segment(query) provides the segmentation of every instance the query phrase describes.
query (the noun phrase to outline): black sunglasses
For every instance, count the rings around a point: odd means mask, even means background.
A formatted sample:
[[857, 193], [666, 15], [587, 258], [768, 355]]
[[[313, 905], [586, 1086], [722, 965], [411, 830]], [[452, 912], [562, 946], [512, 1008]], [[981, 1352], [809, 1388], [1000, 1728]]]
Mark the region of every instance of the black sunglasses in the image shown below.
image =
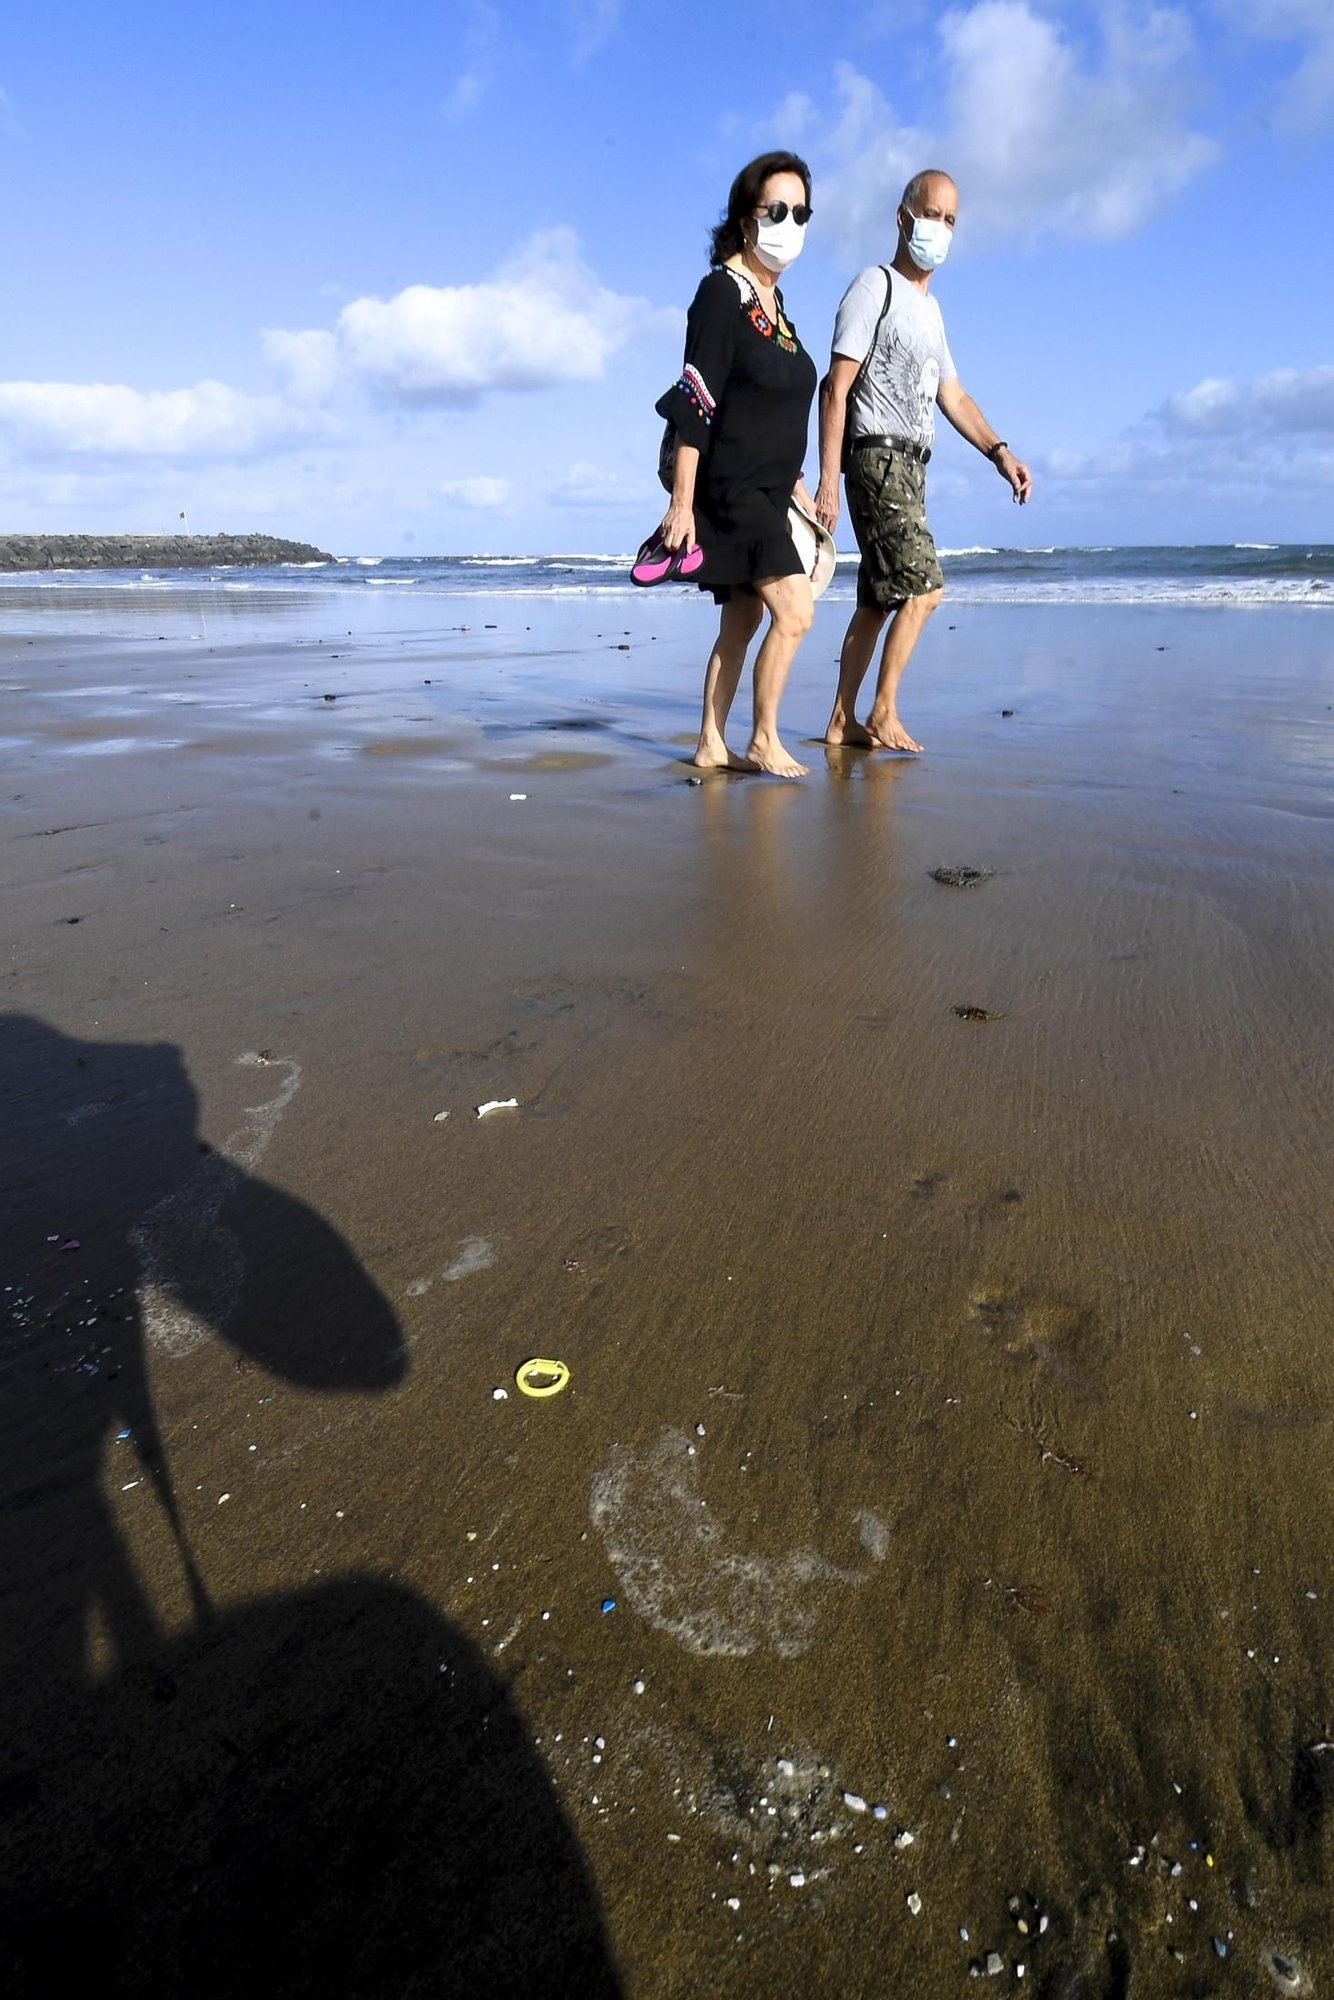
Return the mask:
[[803, 228], [808, 222], [813, 211], [808, 204], [797, 204], [791, 207], [784, 201], [776, 201], [756, 210], [757, 216], [766, 216], [773, 224], [780, 224], [786, 219], [790, 212], [794, 221]]

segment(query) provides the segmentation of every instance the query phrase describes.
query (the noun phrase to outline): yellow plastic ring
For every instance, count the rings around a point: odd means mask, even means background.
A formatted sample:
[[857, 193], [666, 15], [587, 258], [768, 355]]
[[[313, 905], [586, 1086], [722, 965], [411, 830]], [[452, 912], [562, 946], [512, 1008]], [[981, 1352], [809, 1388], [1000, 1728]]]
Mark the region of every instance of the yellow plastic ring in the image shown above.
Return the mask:
[[[561, 1392], [570, 1381], [570, 1370], [564, 1362], [533, 1358], [524, 1362], [516, 1372], [515, 1379], [517, 1388], [528, 1397], [539, 1399], [549, 1398]], [[534, 1383], [531, 1378], [553, 1378]]]

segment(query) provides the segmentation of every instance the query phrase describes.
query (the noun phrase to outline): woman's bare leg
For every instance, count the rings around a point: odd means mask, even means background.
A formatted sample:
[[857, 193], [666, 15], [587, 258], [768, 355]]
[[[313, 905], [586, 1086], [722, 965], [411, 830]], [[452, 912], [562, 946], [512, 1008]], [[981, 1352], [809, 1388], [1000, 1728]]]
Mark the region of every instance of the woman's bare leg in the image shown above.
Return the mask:
[[736, 590], [722, 607], [718, 636], [707, 665], [700, 736], [693, 762], [699, 768], [747, 770], [753, 767], [744, 759], [730, 752], [725, 741], [726, 724], [744, 665], [747, 648], [761, 620], [764, 610], [759, 598]]
[[746, 758], [749, 767], [780, 777], [806, 776], [808, 768], [791, 757], [778, 736], [778, 707], [794, 656], [813, 619], [813, 603], [809, 580], [803, 575], [756, 580], [755, 591], [770, 614], [770, 624], [756, 660], [754, 671], [754, 727]]

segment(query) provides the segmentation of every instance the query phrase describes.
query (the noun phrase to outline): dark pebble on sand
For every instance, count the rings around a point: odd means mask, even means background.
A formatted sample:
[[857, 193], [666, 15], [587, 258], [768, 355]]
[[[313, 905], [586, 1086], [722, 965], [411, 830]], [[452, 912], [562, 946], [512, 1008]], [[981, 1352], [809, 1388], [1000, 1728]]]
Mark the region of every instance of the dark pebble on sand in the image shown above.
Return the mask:
[[1005, 708], [1001, 712], [1002, 717], [1012, 717], [1014, 713], [1013, 709], [1009, 708]]
[[977, 868], [967, 865], [958, 865], [939, 868], [929, 871], [932, 879], [943, 885], [964, 888], [988, 879], [994, 874], [994, 870]]
[[336, 695], [331, 693], [325, 693], [322, 698], [325, 702], [332, 703], [337, 699]]
[[952, 1006], [951, 1012], [961, 1020], [987, 1022], [1003, 1018], [1003, 1016], [981, 1006], [967, 1003], [959, 1003]]

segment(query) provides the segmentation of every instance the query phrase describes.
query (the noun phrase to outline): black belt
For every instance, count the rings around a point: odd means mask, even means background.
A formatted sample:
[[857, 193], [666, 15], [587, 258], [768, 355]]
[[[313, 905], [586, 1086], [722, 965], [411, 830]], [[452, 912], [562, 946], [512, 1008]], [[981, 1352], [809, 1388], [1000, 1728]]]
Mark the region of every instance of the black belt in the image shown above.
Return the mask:
[[932, 453], [931, 447], [921, 445], [915, 441], [903, 437], [886, 434], [857, 434], [852, 439], [850, 449], [855, 452], [872, 447], [886, 447], [899, 452], [925, 466], [930, 460]]

